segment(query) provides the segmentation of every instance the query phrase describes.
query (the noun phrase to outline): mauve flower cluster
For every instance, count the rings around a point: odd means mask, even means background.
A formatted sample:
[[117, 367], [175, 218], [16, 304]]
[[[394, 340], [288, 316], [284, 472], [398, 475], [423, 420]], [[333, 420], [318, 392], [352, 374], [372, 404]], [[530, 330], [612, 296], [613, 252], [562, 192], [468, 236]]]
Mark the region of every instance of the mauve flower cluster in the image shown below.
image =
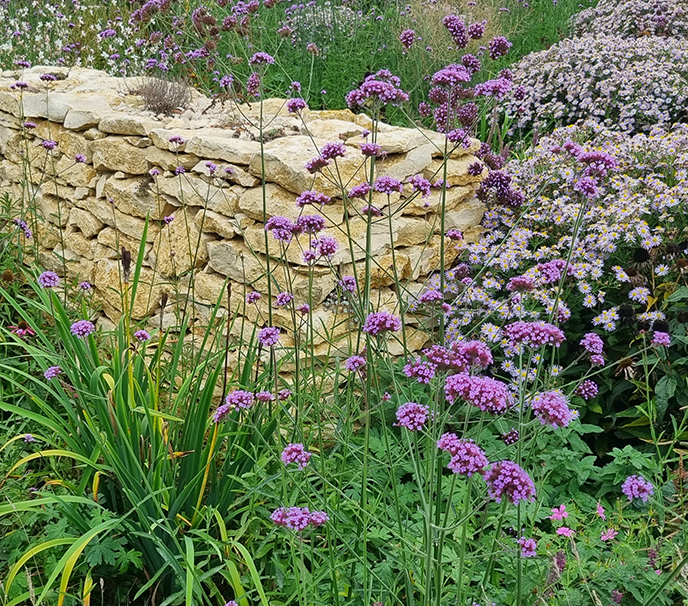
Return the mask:
[[543, 425], [549, 425], [555, 428], [568, 426], [576, 415], [568, 406], [568, 402], [563, 393], [557, 390], [535, 394], [530, 400], [530, 406], [536, 418], [538, 418]]
[[289, 508], [280, 507], [271, 514], [271, 519], [276, 525], [285, 527], [291, 530], [301, 532], [310, 526], [316, 528], [322, 525], [329, 521], [329, 517], [324, 511], [315, 511], [311, 512], [308, 507], [287, 507]]
[[506, 384], [490, 377], [474, 376], [464, 373], [460, 373], [446, 378], [444, 390], [447, 401], [453, 403], [459, 397], [481, 410], [495, 414], [502, 414], [515, 405], [516, 401], [515, 397]]
[[627, 477], [622, 486], [622, 491], [631, 502], [635, 499], [640, 499], [644, 502], [648, 501], [649, 497], [653, 495], [654, 491], [653, 485], [643, 477], [638, 475], [632, 475]]
[[362, 331], [374, 336], [384, 332], [394, 332], [399, 330], [402, 328], [401, 319], [386, 311], [372, 313], [367, 317], [363, 326]]
[[311, 453], [305, 450], [303, 444], [297, 443], [289, 443], [284, 449], [281, 454], [281, 459], [284, 464], [288, 465], [293, 462], [297, 463], [298, 468], [301, 470], [305, 469], [311, 457]]
[[372, 75], [366, 77], [363, 82], [358, 88], [351, 91], [346, 95], [346, 101], [349, 108], [354, 109], [363, 108], [368, 100], [372, 100], [385, 105], [390, 104], [397, 105], [409, 100], [408, 94], [400, 88], [401, 84], [400, 79], [392, 74], [389, 70], [383, 69]]
[[488, 486], [488, 494], [499, 503], [504, 496], [513, 504], [516, 504], [522, 501], [534, 500], [536, 495], [536, 489], [533, 481], [527, 473], [518, 465], [511, 461], [501, 461], [492, 465], [485, 473], [484, 478]]
[[685, 37], [688, 33], [688, 9], [682, 0], [625, 0], [621, 3], [614, 0], [600, 0], [595, 7], [584, 10], [572, 17], [570, 23], [572, 29], [578, 37], [586, 34], [603, 35], [611, 35], [626, 38], [653, 36], [678, 36]]
[[442, 450], [449, 452], [452, 457], [447, 467], [455, 474], [465, 475], [469, 477], [476, 473], [482, 474], [489, 463], [484, 451], [472, 440], [468, 439], [460, 439], [453, 433], [446, 433], [441, 436], [437, 443], [437, 447]]
[[503, 104], [518, 128], [544, 130], [554, 125], [572, 124], [580, 120], [592, 118], [625, 132], [649, 131], [653, 125], [666, 125], [680, 120], [682, 109], [688, 101], [688, 40], [653, 36], [629, 39], [606, 35], [587, 35], [580, 38], [563, 40], [544, 51], [527, 55], [514, 66], [514, 87], [522, 87], [523, 96], [519, 99], [511, 98]]
[[397, 421], [396, 425], [404, 427], [410, 431], [421, 431], [430, 417], [430, 410], [428, 406], [412, 402], [407, 402], [398, 408], [396, 413]]
[[253, 393], [245, 390], [235, 390], [227, 395], [225, 399], [225, 403], [219, 406], [212, 417], [215, 423], [222, 422], [229, 414], [235, 410], [248, 409], [252, 407], [255, 399]]

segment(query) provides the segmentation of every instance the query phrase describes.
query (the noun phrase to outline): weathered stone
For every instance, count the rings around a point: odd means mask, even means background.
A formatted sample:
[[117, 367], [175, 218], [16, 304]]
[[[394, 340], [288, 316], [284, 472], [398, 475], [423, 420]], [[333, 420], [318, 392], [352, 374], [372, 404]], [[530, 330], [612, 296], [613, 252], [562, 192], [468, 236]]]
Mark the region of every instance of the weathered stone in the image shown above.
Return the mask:
[[309, 120], [301, 129], [304, 135], [310, 135], [317, 139], [336, 142], [342, 140], [346, 141], [349, 144], [356, 141], [360, 144], [365, 140], [359, 136], [364, 129], [354, 122], [335, 119], [328, 119], [326, 120]]
[[[141, 242], [111, 227], [104, 227], [98, 234], [97, 240], [98, 248], [94, 248], [94, 258], [119, 258], [121, 247], [124, 247], [132, 253], [134, 259], [138, 254]], [[144, 250], [144, 259], [147, 257], [152, 249], [152, 243], [146, 243]]]
[[238, 210], [238, 192], [233, 188], [222, 188], [206, 182], [197, 176], [190, 174], [184, 174], [173, 177], [157, 177], [155, 185], [159, 192], [173, 197], [183, 205], [207, 208], [230, 217]]
[[69, 185], [76, 187], [88, 187], [97, 178], [97, 173], [92, 166], [84, 163], [75, 162], [74, 158], [69, 158], [63, 155], [55, 165], [55, 170], [59, 180]]
[[[132, 217], [120, 211], [111, 204], [106, 204], [96, 199], [89, 199], [83, 202], [80, 202], [79, 206], [91, 211], [100, 221], [115, 228], [139, 243], [143, 237], [146, 221], [143, 219]], [[153, 242], [161, 229], [155, 222], [149, 222], [146, 234], [146, 242]]]
[[[101, 259], [95, 263], [95, 268], [93, 278], [96, 288], [93, 295], [104, 304], [119, 312], [123, 311], [123, 298], [130, 293], [122, 291], [122, 276], [119, 262], [111, 259]], [[136, 320], [142, 319], [149, 315], [158, 305], [161, 296], [167, 287], [161, 283], [156, 273], [149, 269], [144, 267], [140, 272], [135, 298], [130, 310], [132, 318]]]
[[208, 258], [207, 244], [210, 239], [208, 235], [200, 232], [193, 221], [194, 216], [187, 208], [175, 214], [174, 220], [162, 229], [154, 242], [153, 251], [156, 270], [161, 276], [168, 277], [179, 276], [194, 268], [201, 267]]
[[271, 141], [264, 146], [264, 159], [262, 163], [260, 154], [254, 155], [249, 166], [249, 172], [262, 179], [263, 163], [265, 170], [265, 180], [276, 183], [288, 190], [298, 194], [309, 189], [314, 189], [332, 197], [341, 195], [341, 183], [346, 190], [366, 180], [363, 157], [352, 153], [343, 158], [337, 158], [336, 163], [324, 168], [322, 172], [312, 176], [304, 167], [307, 161], [319, 155], [319, 148], [328, 141], [316, 141], [317, 149], [309, 137], [303, 136], [292, 136]]
[[76, 226], [87, 239], [95, 236], [103, 229], [104, 225], [98, 218], [88, 211], [75, 207], [70, 210], [69, 216], [67, 224]]
[[384, 158], [376, 162], [376, 172], [396, 179], [402, 182], [409, 178], [422, 173], [432, 162], [432, 145], [422, 145], [406, 153], [395, 156]]
[[481, 222], [485, 211], [485, 207], [478, 199], [473, 197], [463, 202], [453, 211], [445, 213], [445, 230], [456, 229], [463, 231], [477, 225]]
[[152, 141], [149, 137], [135, 136], [125, 136], [124, 140], [131, 145], [138, 148], [147, 148], [153, 145]]
[[[459, 185], [465, 185], [473, 183], [480, 183], [486, 173], [476, 176], [469, 175], [467, 172], [468, 166], [477, 161], [477, 157], [470, 155], [466, 155], [456, 159], [447, 159], [447, 183], [452, 186]], [[423, 170], [423, 176], [433, 182], [439, 179], [443, 178], [444, 171], [442, 159], [435, 159]]]
[[231, 239], [238, 235], [241, 235], [243, 228], [255, 222], [242, 214], [243, 222], [239, 216], [231, 219], [209, 210], [198, 211], [195, 217], [195, 225], [202, 231], [206, 233], [214, 233], [224, 238]]
[[[322, 206], [298, 208], [295, 203], [297, 195], [273, 183], [267, 183], [265, 187], [265, 208], [267, 217], [283, 216], [293, 220], [303, 214], [320, 214], [326, 218], [329, 225], [340, 225], [343, 220], [344, 208], [341, 200], [333, 200], [331, 204]], [[248, 216], [258, 221], [263, 221], [264, 216], [263, 191], [263, 187], [254, 187], [243, 192], [238, 199], [238, 208]]]
[[92, 163], [93, 154], [92, 151], [92, 143], [86, 139], [83, 135], [64, 130], [57, 135], [58, 148], [64, 153], [66, 157], [73, 161], [77, 154], [83, 155], [87, 164]]
[[[406, 215], [421, 216], [428, 216], [432, 214], [439, 214], [442, 209], [442, 188], [432, 188], [429, 198], [424, 198], [419, 194], [412, 195], [410, 186], [405, 189], [406, 199], [399, 200], [397, 203], [393, 203], [391, 207], [393, 212]], [[475, 195], [476, 188], [472, 185], [451, 187], [446, 189], [444, 207], [445, 213], [455, 209], [462, 203]]]
[[124, 213], [138, 217], [144, 218], [148, 217], [152, 220], [160, 220], [164, 217], [171, 215], [174, 211], [174, 207], [169, 204], [156, 193], [156, 183], [151, 177], [146, 176], [138, 178], [118, 179], [111, 177], [105, 182], [102, 195], [113, 200], [116, 207]]
[[40, 216], [44, 218], [52, 223], [61, 227], [65, 227], [67, 223], [70, 211], [73, 205], [65, 200], [50, 194], [39, 192], [35, 198], [36, 207], [39, 212]]
[[240, 240], [236, 239], [231, 241], [208, 242], [209, 261], [208, 265], [215, 271], [237, 282], [247, 284], [256, 284], [257, 290], [263, 290], [257, 285], [261, 284], [267, 286], [265, 278], [265, 261], [264, 257], [253, 252]]
[[[395, 250], [394, 256], [390, 253], [371, 258], [370, 269], [370, 282], [372, 287], [377, 288], [383, 286], [389, 286], [401, 280], [408, 280], [411, 276], [412, 272], [411, 261], [409, 256], [400, 250]], [[355, 275], [359, 284], [363, 284], [365, 280], [365, 264], [361, 262], [355, 265], [355, 271], [353, 263], [342, 266], [342, 273], [345, 275]]]
[[0, 91], [0, 111], [15, 117], [18, 118], [22, 115], [20, 104], [20, 96], [18, 92], [6, 91]]
[[192, 170], [196, 173], [201, 174], [209, 178], [226, 180], [244, 187], [254, 187], [261, 181], [237, 165], [223, 163], [219, 164], [215, 164], [215, 170], [211, 172], [207, 161], [200, 161]]
[[204, 133], [201, 135], [193, 136], [186, 144], [186, 152], [204, 158], [217, 159], [236, 164], [248, 165], [254, 155], [260, 153], [260, 143], [253, 141], [223, 136], [221, 134], [213, 135]]
[[[400, 249], [399, 251], [409, 256], [412, 272], [411, 279], [416, 280], [438, 270], [440, 266], [441, 252], [441, 235], [434, 235], [428, 243]], [[462, 247], [455, 242], [445, 239], [445, 257], [444, 267], [448, 268], [458, 255]]]
[[127, 143], [121, 138], [108, 137], [97, 141], [94, 141], [92, 145], [93, 153], [93, 165], [96, 170], [101, 170], [122, 171], [129, 174], [140, 175], [148, 172], [149, 166], [146, 151], [135, 147]]
[[104, 133], [122, 135], [131, 135], [148, 136], [151, 130], [160, 126], [160, 123], [145, 117], [133, 114], [123, 113], [110, 113], [102, 118], [98, 126], [99, 130]]

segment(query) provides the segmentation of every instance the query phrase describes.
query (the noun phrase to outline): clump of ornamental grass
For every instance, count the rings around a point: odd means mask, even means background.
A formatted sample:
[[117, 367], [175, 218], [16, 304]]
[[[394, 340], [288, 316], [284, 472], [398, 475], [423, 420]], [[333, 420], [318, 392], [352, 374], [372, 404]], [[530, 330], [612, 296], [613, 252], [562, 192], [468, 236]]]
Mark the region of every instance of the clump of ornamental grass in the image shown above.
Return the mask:
[[192, 99], [192, 90], [184, 81], [168, 78], [147, 76], [129, 85], [129, 93], [141, 96], [144, 102], [144, 108], [157, 114], [171, 115], [176, 111], [182, 111], [188, 107]]
[[528, 55], [513, 65], [513, 93], [502, 106], [514, 124], [513, 132], [534, 129], [538, 132], [550, 130], [556, 126], [572, 124], [584, 119], [594, 119], [607, 126], [612, 126], [625, 132], [647, 132], [655, 125], [665, 126], [685, 119], [684, 108], [688, 99], [688, 92], [686, 62], [688, 58], [688, 41], [681, 38], [666, 38], [654, 36], [627, 39], [608, 35], [587, 35], [582, 37], [564, 40], [544, 51]]
[[576, 36], [594, 35], [615, 36], [626, 38], [633, 38], [650, 36], [673, 37], [685, 37], [688, 32], [688, 5], [681, 0], [626, 0], [622, 2], [616, 2], [612, 0], [601, 0], [596, 6], [582, 11], [571, 18], [570, 25]]

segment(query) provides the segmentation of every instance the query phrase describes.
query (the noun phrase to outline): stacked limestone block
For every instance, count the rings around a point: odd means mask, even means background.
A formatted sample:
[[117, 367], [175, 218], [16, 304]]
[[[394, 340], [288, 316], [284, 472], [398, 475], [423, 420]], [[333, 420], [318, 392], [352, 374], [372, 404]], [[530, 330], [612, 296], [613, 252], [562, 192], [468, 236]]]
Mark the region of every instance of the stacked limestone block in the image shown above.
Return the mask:
[[[184, 292], [193, 283], [194, 311], [200, 320], [207, 319], [214, 304], [221, 299], [222, 313], [243, 313], [252, 329], [267, 312], [266, 253], [270, 255], [273, 294], [287, 289], [282, 249], [270, 235], [266, 248], [262, 178], [266, 183], [266, 216], [298, 217], [295, 199], [303, 190], [314, 189], [332, 197], [332, 203], [321, 208], [305, 208], [306, 215], [320, 212], [328, 220], [325, 232], [339, 240], [340, 250], [331, 261], [340, 276], [363, 273], [366, 241], [366, 220], [355, 215], [345, 224], [341, 187], [333, 183], [331, 166], [313, 177], [304, 166], [326, 142], [345, 142], [347, 155], [337, 161], [338, 178], [348, 189], [367, 180], [360, 151], [363, 130], [373, 126], [368, 116], [342, 111], [305, 111], [302, 117], [290, 115], [279, 98], [263, 102], [263, 156], [257, 123], [261, 110], [260, 103], [244, 104], [240, 112], [230, 103], [218, 104], [196, 93], [190, 108], [171, 118], [146, 112], [142, 98], [129, 92], [132, 84], [93, 69], [36, 67], [21, 74], [28, 87], [11, 89], [19, 74], [7, 72], [0, 73], [0, 176], [2, 189], [17, 200], [17, 208], [35, 207], [42, 220], [36, 227], [40, 266], [62, 272], [66, 264], [68, 279], [91, 282], [107, 319], [117, 321], [121, 314], [119, 248], [125, 246], [135, 255], [146, 233], [141, 283], [132, 313], [137, 320], [156, 315], [163, 293]], [[399, 300], [393, 289], [394, 269], [410, 293], [418, 293], [427, 277], [440, 266], [440, 188], [433, 188], [429, 199], [410, 199], [411, 186], [406, 184], [404, 192], [389, 198], [377, 193], [374, 203], [392, 217], [394, 268], [388, 216], [375, 220], [371, 232], [373, 298], [392, 311]], [[379, 125], [377, 141], [388, 155], [375, 163], [376, 176], [387, 175], [403, 181], [419, 173], [433, 182], [440, 178], [444, 136], [431, 131]], [[313, 302], [314, 322], [324, 330], [315, 347], [327, 348], [325, 332], [343, 334], [350, 325], [336, 318], [329, 303], [336, 289], [337, 275], [322, 259], [309, 271], [301, 256], [308, 237], [300, 236], [286, 250], [296, 303]], [[466, 173], [480, 142], [473, 140], [448, 160], [445, 230], [454, 228], [475, 237], [484, 208], [474, 195], [483, 175], [471, 176]], [[254, 289], [264, 294], [260, 307], [244, 305], [244, 295]], [[416, 350], [426, 343], [426, 334], [410, 329], [409, 347]], [[276, 310], [274, 322], [286, 328], [292, 325], [292, 314]], [[450, 264], [457, 254], [457, 247], [447, 241], [445, 263]], [[44, 149], [45, 140], [58, 142], [54, 151]], [[45, 83], [39, 76], [50, 73], [58, 79]], [[230, 283], [231, 300], [226, 303], [226, 285]], [[348, 237], [354, 242], [352, 263]], [[169, 142], [176, 134], [184, 143]], [[212, 175], [208, 160], [218, 167]]]

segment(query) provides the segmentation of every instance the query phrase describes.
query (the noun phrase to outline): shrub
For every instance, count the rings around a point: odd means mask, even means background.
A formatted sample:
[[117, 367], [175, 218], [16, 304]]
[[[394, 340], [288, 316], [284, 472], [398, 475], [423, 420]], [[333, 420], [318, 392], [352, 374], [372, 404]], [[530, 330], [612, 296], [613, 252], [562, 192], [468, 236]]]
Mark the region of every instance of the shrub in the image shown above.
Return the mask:
[[145, 104], [145, 109], [160, 114], [171, 115], [175, 110], [186, 109], [192, 100], [192, 90], [184, 83], [180, 81], [155, 77], [145, 77], [132, 87], [131, 93], [140, 95], [143, 99]]
[[505, 105], [508, 114], [516, 121], [519, 128], [542, 130], [557, 126], [572, 124], [583, 119], [594, 118], [606, 125], [628, 132], [648, 131], [653, 125], [665, 125], [684, 120], [684, 108], [688, 99], [687, 75], [688, 41], [653, 37], [627, 39], [611, 36], [588, 36], [577, 39], [565, 40], [547, 50], [526, 56], [514, 66], [514, 94]]
[[621, 2], [610, 0], [601, 0], [596, 7], [587, 9], [573, 16], [570, 21], [571, 29], [579, 36], [591, 34], [598, 35], [610, 35], [628, 38], [647, 36], [685, 36], [688, 32], [688, 8], [682, 0], [628, 0]]

